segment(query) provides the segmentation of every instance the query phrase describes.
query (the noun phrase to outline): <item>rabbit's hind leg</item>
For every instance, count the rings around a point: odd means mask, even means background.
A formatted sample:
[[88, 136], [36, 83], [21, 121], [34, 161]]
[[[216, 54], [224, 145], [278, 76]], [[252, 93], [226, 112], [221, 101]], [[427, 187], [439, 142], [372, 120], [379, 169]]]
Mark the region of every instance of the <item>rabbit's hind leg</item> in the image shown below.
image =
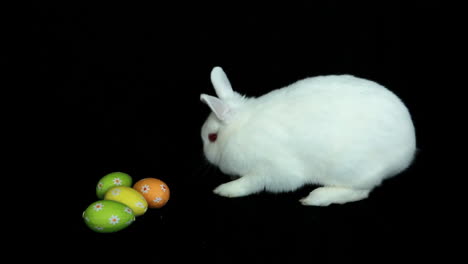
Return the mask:
[[369, 194], [370, 190], [362, 189], [356, 189], [337, 187], [328, 187], [326, 186], [315, 189], [306, 197], [300, 200], [303, 205], [310, 206], [327, 206], [333, 203], [340, 204], [357, 201], [367, 198]]

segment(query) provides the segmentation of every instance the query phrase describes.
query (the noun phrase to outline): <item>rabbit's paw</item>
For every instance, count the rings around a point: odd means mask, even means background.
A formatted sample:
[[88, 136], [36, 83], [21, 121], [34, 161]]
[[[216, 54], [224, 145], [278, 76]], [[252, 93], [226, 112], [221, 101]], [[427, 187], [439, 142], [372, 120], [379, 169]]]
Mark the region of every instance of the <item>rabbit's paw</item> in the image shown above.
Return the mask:
[[246, 196], [251, 194], [262, 190], [262, 186], [257, 183], [253, 177], [249, 176], [245, 176], [238, 179], [221, 185], [214, 189], [214, 193], [223, 196], [232, 198], [235, 197], [239, 197]]
[[233, 198], [235, 197], [239, 197], [246, 196], [250, 194], [244, 186], [235, 181], [233, 181], [223, 184], [222, 184], [216, 188], [215, 187], [214, 193], [221, 196]]
[[306, 197], [300, 200], [303, 205], [310, 206], [327, 206], [333, 203], [340, 204], [361, 200], [367, 198], [370, 190], [360, 190], [344, 188], [332, 187], [321, 187], [314, 190]]

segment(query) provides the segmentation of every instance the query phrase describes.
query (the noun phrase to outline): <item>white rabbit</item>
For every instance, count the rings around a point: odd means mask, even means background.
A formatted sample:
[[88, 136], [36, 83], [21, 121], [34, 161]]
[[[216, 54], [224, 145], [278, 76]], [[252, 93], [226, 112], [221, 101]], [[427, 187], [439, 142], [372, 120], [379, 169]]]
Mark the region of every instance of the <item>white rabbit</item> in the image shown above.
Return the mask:
[[305, 205], [326, 206], [334, 203], [341, 204], [367, 198], [372, 189], [381, 184], [383, 180], [399, 173], [408, 167], [412, 162], [416, 148], [415, 132], [409, 112], [400, 99], [384, 87], [374, 82], [348, 75], [330, 75], [303, 79], [281, 89], [274, 90], [257, 98], [246, 97], [233, 91], [226, 75], [220, 67], [214, 67], [211, 73], [211, 80], [218, 97], [202, 94], [201, 101], [207, 104], [212, 111], [201, 130], [205, 156], [209, 162], [219, 167], [222, 172], [239, 178], [219, 186], [213, 191], [219, 195], [229, 197], [239, 197], [262, 191], [279, 192], [293, 191], [307, 184], [315, 184], [323, 186], [315, 189], [306, 197], [300, 201]]

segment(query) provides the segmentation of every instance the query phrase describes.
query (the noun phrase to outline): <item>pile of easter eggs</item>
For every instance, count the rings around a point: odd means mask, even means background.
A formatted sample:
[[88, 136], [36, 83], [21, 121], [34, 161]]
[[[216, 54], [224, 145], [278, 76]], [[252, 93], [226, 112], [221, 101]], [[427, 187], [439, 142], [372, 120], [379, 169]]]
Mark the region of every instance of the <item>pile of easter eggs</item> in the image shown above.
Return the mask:
[[161, 208], [169, 201], [170, 193], [168, 186], [161, 180], [154, 178], [145, 178], [138, 181], [132, 186], [133, 181], [130, 175], [122, 172], [114, 172], [106, 175], [100, 179], [96, 187], [96, 193], [99, 200], [89, 205], [83, 213], [83, 217], [86, 224], [90, 229], [100, 233], [109, 233], [118, 231], [127, 227], [135, 221], [136, 217], [143, 215], [149, 208]]

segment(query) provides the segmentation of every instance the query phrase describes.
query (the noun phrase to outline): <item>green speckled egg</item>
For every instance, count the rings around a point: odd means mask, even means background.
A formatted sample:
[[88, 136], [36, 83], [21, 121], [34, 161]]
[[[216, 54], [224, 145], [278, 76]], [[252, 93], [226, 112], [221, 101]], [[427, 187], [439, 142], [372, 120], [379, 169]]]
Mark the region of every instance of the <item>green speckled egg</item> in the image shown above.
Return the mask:
[[83, 214], [83, 218], [87, 226], [91, 229], [96, 232], [103, 233], [109, 233], [118, 231], [123, 229], [129, 226], [135, 220], [135, 216], [131, 208], [121, 203], [115, 201], [105, 200], [101, 200], [93, 203], [85, 210]]
[[99, 199], [103, 199], [105, 194], [109, 189], [113, 187], [120, 186], [131, 187], [132, 185], [132, 178], [128, 174], [121, 172], [114, 172], [106, 175], [100, 179], [96, 187], [96, 192], [97, 196]]

